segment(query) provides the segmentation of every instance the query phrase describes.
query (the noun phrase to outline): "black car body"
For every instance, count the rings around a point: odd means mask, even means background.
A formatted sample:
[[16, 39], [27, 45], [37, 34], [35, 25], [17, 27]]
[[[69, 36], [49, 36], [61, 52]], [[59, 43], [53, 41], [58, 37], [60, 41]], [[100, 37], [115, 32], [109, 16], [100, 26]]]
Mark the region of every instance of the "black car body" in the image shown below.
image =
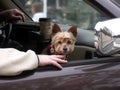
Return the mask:
[[[17, 76], [12, 76], [8, 77], [4, 76], [0, 76], [0, 90], [51, 90], [119, 90], [120, 88], [120, 60], [119, 53], [111, 56], [101, 56], [97, 55], [96, 50], [94, 46], [94, 37], [95, 31], [93, 30], [86, 30], [78, 28], [78, 37], [76, 43], [75, 50], [69, 58], [70, 58], [69, 62], [66, 64], [62, 64], [63, 68], [62, 70], [58, 70], [57, 68], [52, 66], [40, 67], [34, 70], [30, 71], [26, 71], [21, 74]], [[37, 53], [42, 53], [41, 51], [50, 44], [50, 42], [46, 42], [42, 40], [40, 35], [36, 34], [36, 31], [40, 30], [39, 29], [39, 24], [35, 22], [23, 22], [25, 23], [21, 23], [13, 24], [13, 33], [12, 37], [11, 38], [19, 42], [24, 46], [23, 50], [32, 49]], [[83, 0], [87, 3], [93, 7], [97, 10], [103, 15], [110, 19], [120, 17], [120, 6], [119, 8], [120, 1], [118, 0]], [[14, 32], [17, 29], [22, 29], [23, 31], [18, 32]], [[60, 23], [61, 27], [70, 27], [67, 25], [61, 25]], [[24, 32], [22, 38], [18, 38], [22, 35], [19, 34], [21, 33]], [[26, 15], [27, 19], [30, 20], [29, 16]], [[4, 0], [0, 1], [4, 4]], [[16, 36], [13, 34], [18, 34]], [[5, 6], [9, 6], [11, 5], [7, 5]], [[29, 34], [28, 30], [30, 30]], [[8, 0], [10, 3], [11, 1]], [[11, 6], [14, 7], [15, 5]], [[34, 33], [32, 32], [35, 31]], [[16, 38], [14, 39], [15, 36]]]

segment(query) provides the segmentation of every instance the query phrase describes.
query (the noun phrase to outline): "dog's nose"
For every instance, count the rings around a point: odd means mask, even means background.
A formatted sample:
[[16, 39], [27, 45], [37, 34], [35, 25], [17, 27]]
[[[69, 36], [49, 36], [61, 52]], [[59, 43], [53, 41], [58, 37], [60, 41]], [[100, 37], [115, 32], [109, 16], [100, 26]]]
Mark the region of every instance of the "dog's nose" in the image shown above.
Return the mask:
[[65, 46], [63, 49], [66, 53], [67, 49]]

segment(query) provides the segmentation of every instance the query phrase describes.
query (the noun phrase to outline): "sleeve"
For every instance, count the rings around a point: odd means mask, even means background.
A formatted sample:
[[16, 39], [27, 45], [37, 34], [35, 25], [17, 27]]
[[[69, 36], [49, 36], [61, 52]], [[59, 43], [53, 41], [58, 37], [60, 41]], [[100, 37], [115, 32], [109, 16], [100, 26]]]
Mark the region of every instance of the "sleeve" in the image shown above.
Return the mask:
[[11, 48], [8, 48], [4, 49], [0, 49], [0, 75], [10, 76], [11, 75], [17, 75], [23, 72], [23, 71], [30, 70], [34, 69], [38, 67], [38, 60], [37, 56], [34, 51], [30, 50], [29, 50], [26, 52], [19, 51], [15, 49]]

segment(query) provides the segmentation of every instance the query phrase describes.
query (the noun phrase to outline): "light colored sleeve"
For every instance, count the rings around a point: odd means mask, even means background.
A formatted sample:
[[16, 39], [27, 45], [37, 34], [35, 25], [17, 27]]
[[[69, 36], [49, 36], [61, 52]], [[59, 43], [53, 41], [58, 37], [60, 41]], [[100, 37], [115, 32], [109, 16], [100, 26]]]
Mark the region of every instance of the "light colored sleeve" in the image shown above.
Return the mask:
[[13, 75], [17, 75], [23, 72], [23, 71], [30, 70], [34, 69], [38, 67], [38, 60], [37, 56], [34, 51], [30, 50], [29, 50], [26, 52], [19, 51], [15, 49], [11, 48], [7, 48], [5, 49], [0, 49], [0, 75], [4, 75], [8, 76]]

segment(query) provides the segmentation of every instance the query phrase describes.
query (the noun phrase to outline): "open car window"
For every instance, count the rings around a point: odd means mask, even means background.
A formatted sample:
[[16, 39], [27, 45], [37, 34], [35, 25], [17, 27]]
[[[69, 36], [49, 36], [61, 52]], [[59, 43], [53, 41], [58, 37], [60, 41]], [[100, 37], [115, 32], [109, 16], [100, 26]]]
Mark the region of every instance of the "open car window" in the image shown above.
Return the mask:
[[[106, 18], [93, 8], [82, 0], [19, 0], [19, 2], [20, 2], [19, 6], [24, 9], [33, 20], [33, 21], [38, 22], [39, 20], [39, 18], [44, 18], [48, 17], [52, 19], [53, 22], [63, 24], [72, 25], [76, 25], [82, 29], [86, 29], [93, 30], [94, 27], [97, 22], [102, 20], [106, 19]], [[14, 1], [18, 1], [18, 0], [14, 0]]]

